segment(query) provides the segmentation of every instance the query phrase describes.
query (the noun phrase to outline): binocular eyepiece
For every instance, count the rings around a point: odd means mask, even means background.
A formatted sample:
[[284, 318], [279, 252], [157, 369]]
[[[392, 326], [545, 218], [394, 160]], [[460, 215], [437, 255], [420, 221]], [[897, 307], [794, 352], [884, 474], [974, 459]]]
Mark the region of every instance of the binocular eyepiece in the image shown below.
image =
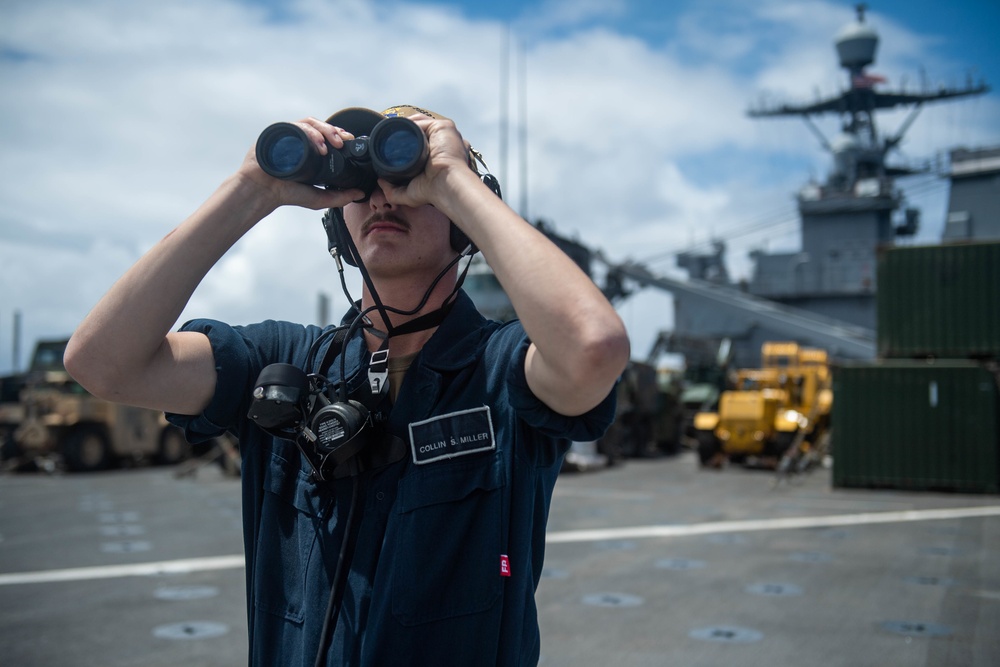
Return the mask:
[[362, 189], [367, 197], [376, 187], [378, 178], [383, 178], [394, 184], [404, 185], [423, 171], [429, 153], [424, 132], [410, 119], [403, 117], [389, 117], [377, 123], [369, 135], [345, 141], [342, 149], [336, 149], [327, 142], [327, 155], [321, 155], [302, 129], [293, 123], [276, 123], [264, 129], [257, 141], [256, 156], [258, 163], [266, 173], [276, 178], [335, 189]]

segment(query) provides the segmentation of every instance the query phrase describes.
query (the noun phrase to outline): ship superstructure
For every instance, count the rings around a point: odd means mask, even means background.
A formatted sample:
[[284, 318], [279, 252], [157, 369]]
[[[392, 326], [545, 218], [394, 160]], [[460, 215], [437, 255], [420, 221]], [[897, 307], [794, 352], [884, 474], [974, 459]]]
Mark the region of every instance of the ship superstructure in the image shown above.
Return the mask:
[[[857, 5], [857, 20], [843, 28], [834, 40], [841, 67], [846, 71], [848, 87], [837, 95], [810, 103], [756, 107], [748, 113], [753, 118], [802, 117], [832, 157], [832, 167], [825, 183], [809, 183], [797, 196], [801, 225], [801, 251], [777, 254], [753, 253], [756, 267], [748, 286], [749, 293], [870, 329], [875, 328], [876, 259], [879, 251], [895, 244], [897, 237], [913, 235], [919, 227], [919, 211], [907, 207], [894, 179], [926, 170], [891, 163], [890, 157], [926, 103], [981, 94], [989, 89], [982, 83], [956, 88], [941, 87], [916, 91], [882, 89], [885, 79], [867, 71], [875, 61], [879, 42], [878, 32], [865, 20], [865, 5]], [[909, 109], [909, 114], [896, 133], [881, 133], [876, 122], [876, 112], [899, 108]], [[833, 114], [841, 118], [841, 134], [829, 141], [813, 121], [814, 117]]]
[[949, 165], [950, 192], [947, 216], [942, 240], [949, 243], [954, 242], [1000, 240], [1000, 146], [987, 148], [973, 149], [959, 148], [951, 151]]
[[[724, 344], [734, 365], [749, 367], [759, 364], [761, 347], [765, 341], [790, 340], [827, 350], [832, 360], [871, 359], [876, 355], [876, 299], [878, 258], [883, 251], [894, 246], [898, 238], [915, 234], [920, 223], [918, 210], [908, 207], [895, 179], [931, 170], [893, 163], [890, 158], [924, 104], [985, 93], [989, 89], [983, 82], [958, 88], [923, 86], [919, 91], [881, 89], [886, 80], [867, 71], [874, 62], [880, 37], [865, 17], [865, 5], [857, 5], [857, 19], [840, 31], [834, 40], [841, 67], [846, 70], [848, 86], [837, 95], [807, 104], [752, 108], [749, 115], [756, 118], [795, 116], [803, 118], [833, 159], [826, 181], [808, 183], [797, 195], [802, 244], [799, 251], [780, 253], [753, 252], [755, 269], [749, 282], [733, 283], [725, 267], [725, 243], [715, 242], [710, 253], [684, 252], [676, 256], [677, 265], [689, 272], [687, 281], [657, 274], [641, 263], [611, 261], [600, 252], [571, 241], [539, 222], [538, 227], [563, 247], [599, 283], [612, 302], [624, 299], [637, 289], [649, 287], [671, 292], [675, 312], [669, 340]], [[1000, 147], [951, 150], [949, 211], [944, 234], [945, 241], [1000, 240]], [[503, 290], [496, 283], [469, 291], [490, 315], [510, 311], [509, 302], [498, 303], [486, 292]], [[910, 111], [895, 134], [881, 133], [876, 122], [876, 112], [900, 108]], [[830, 113], [840, 117], [841, 133], [829, 141], [812, 119]], [[667, 351], [688, 355], [683, 343], [668, 345]], [[600, 279], [591, 272], [591, 260], [605, 269]]]

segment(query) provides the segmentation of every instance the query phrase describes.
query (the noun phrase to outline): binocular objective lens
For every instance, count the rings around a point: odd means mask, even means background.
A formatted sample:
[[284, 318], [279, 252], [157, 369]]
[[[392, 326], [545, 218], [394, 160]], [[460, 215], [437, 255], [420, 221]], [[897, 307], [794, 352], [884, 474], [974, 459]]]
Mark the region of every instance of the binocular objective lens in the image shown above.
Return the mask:
[[270, 167], [275, 171], [281, 174], [290, 173], [296, 170], [303, 160], [306, 153], [306, 147], [301, 138], [291, 135], [286, 135], [276, 140], [271, 146], [267, 154], [267, 159]]
[[422, 135], [418, 136], [407, 128], [400, 128], [384, 137], [377, 148], [380, 160], [388, 167], [396, 169], [403, 169], [408, 167], [421, 156], [423, 148]]

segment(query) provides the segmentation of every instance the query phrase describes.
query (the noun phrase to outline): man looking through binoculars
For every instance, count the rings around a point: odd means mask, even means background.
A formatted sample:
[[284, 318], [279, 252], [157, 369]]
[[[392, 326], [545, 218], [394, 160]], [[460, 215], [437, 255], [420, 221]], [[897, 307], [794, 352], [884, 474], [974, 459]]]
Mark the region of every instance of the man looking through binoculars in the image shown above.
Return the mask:
[[[541, 573], [546, 521], [552, 490], [570, 440], [594, 440], [614, 418], [613, 388], [629, 357], [624, 325], [604, 296], [567, 256], [507, 206], [475, 168], [470, 148], [451, 120], [417, 108], [397, 107], [382, 113], [351, 108], [322, 121], [311, 117], [294, 124], [314, 154], [324, 157], [368, 133], [385, 117], [409, 117], [427, 147], [423, 167], [415, 177], [395, 183], [381, 174], [371, 187], [323, 188], [266, 173], [254, 149], [202, 206], [140, 259], [104, 296], [75, 331], [66, 352], [66, 368], [91, 392], [106, 399], [166, 411], [192, 440], [212, 438], [227, 430], [240, 437], [251, 664], [384, 665], [420, 664], [505, 665], [537, 663], [540, 645], [534, 594]], [[201, 279], [239, 238], [281, 205], [330, 210], [325, 224], [337, 257], [358, 266], [365, 278], [360, 301], [337, 327], [321, 328], [274, 321], [242, 326], [200, 319], [170, 331]], [[484, 320], [461, 289], [458, 256], [481, 250], [509, 297], [520, 320], [504, 324]]]

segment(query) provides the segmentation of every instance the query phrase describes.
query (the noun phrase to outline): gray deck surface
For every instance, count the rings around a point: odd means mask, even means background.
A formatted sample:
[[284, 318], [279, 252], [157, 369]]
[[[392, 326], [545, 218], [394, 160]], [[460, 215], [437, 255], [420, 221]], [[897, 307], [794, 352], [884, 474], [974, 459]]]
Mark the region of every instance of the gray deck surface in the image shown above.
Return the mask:
[[[995, 667], [1000, 664], [1000, 497], [833, 489], [827, 469], [773, 488], [773, 473], [736, 468], [702, 472], [689, 452], [674, 458], [629, 461], [622, 466], [589, 473], [566, 473], [558, 481], [550, 519], [546, 566], [537, 596], [542, 630], [542, 665], [687, 666], [766, 665]], [[207, 466], [192, 477], [176, 478], [172, 468], [149, 468], [85, 475], [8, 474], [0, 478], [0, 664], [95, 667], [240, 665], [246, 663], [244, 584], [238, 482]], [[123, 566], [152, 564], [153, 574], [137, 574]]]

